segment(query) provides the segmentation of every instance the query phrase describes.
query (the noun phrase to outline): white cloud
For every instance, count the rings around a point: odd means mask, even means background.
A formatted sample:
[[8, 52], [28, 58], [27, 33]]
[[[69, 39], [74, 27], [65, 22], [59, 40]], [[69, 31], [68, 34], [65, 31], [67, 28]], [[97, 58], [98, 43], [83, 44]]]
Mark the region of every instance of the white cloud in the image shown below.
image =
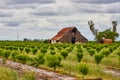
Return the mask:
[[[89, 29], [88, 22], [90, 20], [94, 21], [96, 29], [103, 30], [107, 28], [111, 28], [112, 26], [111, 22], [114, 21], [112, 20], [118, 21], [118, 32], [120, 32], [120, 27], [119, 29], [120, 23], [120, 18], [119, 20], [120, 14], [120, 10], [119, 12], [120, 6], [120, 1], [116, 0], [112, 1], [114, 0], [109, 1], [107, 0], [105, 1], [101, 0], [101, 4], [99, 1], [95, 0], [83, 0], [85, 1], [79, 0], [0, 0], [0, 39], [11, 39], [9, 40], [15, 39], [13, 40], [17, 39], [16, 36], [17, 30], [19, 30], [19, 33], [20, 39], [26, 38], [25, 37], [33, 39], [36, 38], [42, 39], [43, 38], [50, 38], [54, 36], [58, 31], [64, 27], [75, 26], [79, 29], [82, 34], [90, 40], [93, 39], [93, 36]], [[9, 35], [10, 33], [11, 35], [11, 36]]]

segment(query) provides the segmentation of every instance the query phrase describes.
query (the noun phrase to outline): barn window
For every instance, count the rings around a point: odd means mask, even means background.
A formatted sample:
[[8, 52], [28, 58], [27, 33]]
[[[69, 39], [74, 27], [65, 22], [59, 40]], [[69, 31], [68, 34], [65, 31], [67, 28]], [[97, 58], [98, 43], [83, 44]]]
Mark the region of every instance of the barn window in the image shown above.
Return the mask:
[[76, 37], [72, 37], [71, 42], [73, 45], [76, 41]]

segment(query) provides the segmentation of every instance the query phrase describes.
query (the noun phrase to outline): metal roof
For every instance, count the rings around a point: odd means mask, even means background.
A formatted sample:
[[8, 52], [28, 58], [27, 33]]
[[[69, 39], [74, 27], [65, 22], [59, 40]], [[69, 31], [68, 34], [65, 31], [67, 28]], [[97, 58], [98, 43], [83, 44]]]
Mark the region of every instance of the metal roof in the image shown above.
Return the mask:
[[76, 27], [67, 27], [65, 28], [64, 28], [58, 32], [58, 34], [54, 36], [51, 40], [60, 40], [65, 34], [67, 32], [73, 29], [74, 28]]

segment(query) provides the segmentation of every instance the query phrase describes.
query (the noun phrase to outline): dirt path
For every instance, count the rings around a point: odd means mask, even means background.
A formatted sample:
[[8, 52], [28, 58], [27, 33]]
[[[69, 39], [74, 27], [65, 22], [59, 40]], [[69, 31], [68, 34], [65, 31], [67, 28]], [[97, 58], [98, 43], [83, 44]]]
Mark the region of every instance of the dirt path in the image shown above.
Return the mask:
[[[36, 68], [28, 65], [24, 65], [20, 63], [11, 61], [9, 60], [7, 60], [5, 65], [14, 69], [18, 71], [23, 72], [26, 70], [32, 71], [36, 73], [36, 80], [78, 80], [75, 78], [67, 76], [69, 75], [64, 75], [56, 73], [55, 72], [55, 76], [54, 77], [54, 72], [52, 72], [45, 70]], [[0, 65], [2, 65], [2, 60], [0, 57]]]
[[113, 75], [116, 76], [120, 77], [120, 69], [112, 68], [107, 68], [105, 71], [105, 72]]

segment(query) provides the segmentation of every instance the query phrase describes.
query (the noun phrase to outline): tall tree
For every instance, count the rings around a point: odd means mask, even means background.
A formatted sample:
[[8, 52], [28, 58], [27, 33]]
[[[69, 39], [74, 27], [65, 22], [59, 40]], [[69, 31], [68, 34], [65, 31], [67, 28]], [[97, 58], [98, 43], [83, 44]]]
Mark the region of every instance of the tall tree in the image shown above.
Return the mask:
[[92, 33], [95, 37], [95, 40], [98, 33], [98, 29], [95, 29], [94, 27], [95, 23], [94, 25], [93, 21], [88, 21], [88, 24]]
[[90, 29], [94, 36], [94, 25], [93, 21], [88, 21], [88, 26], [89, 24]]
[[97, 31], [99, 30], [94, 28], [95, 23], [94, 25], [93, 21], [88, 21], [88, 24], [91, 31], [95, 37], [95, 38], [98, 42], [102, 39], [104, 39], [102, 38], [112, 39], [113, 43], [115, 40], [119, 35], [116, 31], [117, 31], [116, 25], [117, 27], [117, 21], [112, 21], [113, 29], [112, 27], [112, 31], [111, 29], [107, 29], [101, 32], [99, 32]]
[[113, 32], [116, 32], [117, 21], [112, 21], [113, 28]]
[[97, 41], [101, 41], [99, 40], [103, 38], [103, 37], [107, 39], [112, 39], [113, 43], [115, 40], [115, 39], [120, 35], [116, 32], [111, 31], [111, 29], [107, 29], [103, 31], [98, 33], [97, 38], [96, 36]]

